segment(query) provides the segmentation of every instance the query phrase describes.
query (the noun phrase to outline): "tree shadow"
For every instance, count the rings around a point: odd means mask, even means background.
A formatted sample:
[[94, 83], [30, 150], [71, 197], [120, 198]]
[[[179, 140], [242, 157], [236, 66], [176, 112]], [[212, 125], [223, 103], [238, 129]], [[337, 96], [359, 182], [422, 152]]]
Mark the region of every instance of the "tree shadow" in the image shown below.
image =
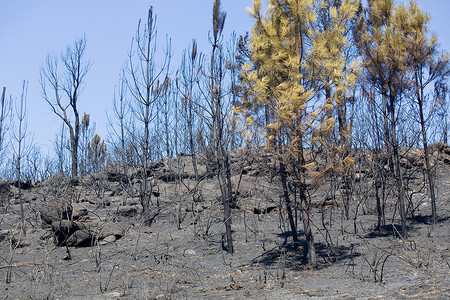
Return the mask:
[[[372, 231], [364, 236], [366, 238], [370, 239], [386, 237], [392, 236], [393, 237], [397, 237], [397, 238], [401, 237], [402, 228], [400, 224], [385, 224], [387, 225], [383, 225], [377, 230]], [[407, 231], [411, 231], [412, 227], [411, 225], [407, 225]]]
[[[432, 223], [432, 216], [430, 215], [417, 215], [407, 219], [413, 224], [422, 224], [431, 225]], [[450, 219], [450, 216], [445, 216], [447, 217], [438, 217], [436, 221], [436, 224], [446, 222]]]
[[[365, 238], [372, 239], [391, 236], [397, 238], [401, 238], [402, 229], [400, 224], [388, 224], [380, 227], [380, 229], [372, 231], [364, 236]], [[409, 224], [406, 226], [407, 232], [413, 232], [417, 230], [417, 226], [424, 225], [431, 225], [432, 221], [432, 215], [418, 215], [411, 217], [407, 218]], [[446, 222], [450, 220], [450, 215], [445, 217], [441, 217], [436, 220], [436, 224], [442, 223]]]
[[[261, 255], [253, 259], [251, 264], [264, 265], [268, 267], [281, 267], [293, 270], [301, 270], [311, 268], [308, 264], [306, 252], [307, 243], [305, 239], [300, 239], [296, 248], [293, 242], [285, 243], [267, 251]], [[353, 246], [333, 246], [320, 242], [315, 244], [316, 253], [318, 258], [318, 265], [314, 268], [319, 269], [324, 269], [340, 261], [353, 258], [362, 255], [354, 250]], [[292, 236], [292, 232], [284, 232], [277, 235], [284, 238]], [[298, 236], [302, 236], [301, 231]]]

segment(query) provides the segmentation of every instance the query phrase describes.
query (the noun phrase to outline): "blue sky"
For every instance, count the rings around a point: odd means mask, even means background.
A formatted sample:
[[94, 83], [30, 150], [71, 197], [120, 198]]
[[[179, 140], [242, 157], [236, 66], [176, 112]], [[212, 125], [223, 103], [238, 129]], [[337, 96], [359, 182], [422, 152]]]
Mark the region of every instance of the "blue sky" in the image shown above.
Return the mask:
[[[80, 113], [86, 112], [91, 115], [91, 121], [96, 122], [97, 131], [102, 138], [107, 138], [106, 111], [110, 107], [121, 68], [126, 59], [131, 40], [136, 30], [139, 19], [145, 19], [150, 5], [152, 5], [157, 16], [158, 35], [161, 40], [161, 50], [166, 33], [172, 40], [173, 59], [171, 65], [176, 68], [180, 63], [182, 51], [189, 46], [193, 38], [197, 39], [200, 51], [209, 53], [208, 32], [211, 26], [211, 12], [213, 0], [156, 0], [152, 1], [136, 0], [131, 1], [115, 0], [34, 0], [0, 0], [0, 88], [7, 86], [7, 94], [19, 100], [23, 79], [29, 80], [28, 98], [29, 122], [29, 130], [34, 136], [34, 141], [42, 147], [44, 151], [52, 149], [52, 144], [61, 122], [53, 113], [41, 97], [39, 82], [39, 69], [48, 53], [54, 51], [58, 53], [79, 38], [85, 35], [87, 40], [86, 54], [93, 64], [86, 78], [85, 87], [80, 99], [79, 106]], [[431, 31], [437, 34], [443, 49], [450, 53], [450, 0], [418, 0], [419, 5], [433, 17], [430, 25]], [[226, 41], [234, 29], [238, 35], [250, 30], [253, 22], [245, 10], [252, 4], [252, 0], [222, 0], [223, 10], [228, 13], [224, 33]]]
[[[179, 66], [183, 50], [188, 47], [193, 38], [197, 39], [200, 51], [209, 53], [208, 31], [211, 26], [211, 13], [213, 1], [201, 0], [182, 1], [178, 0], [159, 0], [155, 1], [91, 0], [64, 1], [58, 0], [20, 1], [12, 1], [0, 0], [0, 35], [1, 39], [0, 56], [0, 87], [6, 86], [7, 94], [19, 99], [21, 94], [22, 80], [29, 80], [28, 99], [29, 121], [29, 131], [34, 133], [34, 141], [50, 151], [61, 121], [51, 112], [49, 107], [42, 98], [39, 82], [39, 70], [48, 53], [54, 51], [58, 53], [79, 38], [85, 35], [87, 40], [86, 56], [94, 63], [86, 77], [84, 89], [79, 101], [79, 109], [81, 114], [85, 111], [91, 115], [91, 122], [96, 122], [97, 131], [103, 139], [107, 136], [106, 119], [106, 111], [112, 102], [114, 87], [118, 81], [120, 70], [127, 57], [128, 50], [136, 30], [139, 19], [146, 19], [148, 10], [151, 4], [157, 16], [157, 28], [162, 52], [166, 33], [172, 40], [173, 59], [171, 65], [174, 67]], [[252, 21], [246, 12], [246, 7], [251, 5], [251, 0], [224, 0], [222, 5], [227, 14], [226, 27], [224, 33], [227, 38], [234, 29], [239, 34], [244, 34], [246, 30], [252, 26]]]

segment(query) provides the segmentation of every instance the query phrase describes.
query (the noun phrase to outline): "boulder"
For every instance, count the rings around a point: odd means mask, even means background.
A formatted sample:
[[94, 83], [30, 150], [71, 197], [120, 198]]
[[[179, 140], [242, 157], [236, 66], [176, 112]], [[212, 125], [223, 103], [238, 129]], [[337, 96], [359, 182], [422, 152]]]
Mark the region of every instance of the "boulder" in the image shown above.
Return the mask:
[[180, 177], [182, 177], [180, 173], [175, 172], [174, 170], [168, 169], [164, 169], [162, 170], [156, 174], [156, 177], [160, 180], [164, 182], [174, 182]]
[[140, 206], [136, 205], [131, 205], [133, 206], [122, 206], [118, 207], [117, 212], [120, 215], [126, 217], [133, 217], [139, 214], [142, 209]]
[[121, 172], [110, 168], [110, 169], [107, 170], [106, 177], [109, 182], [116, 182], [123, 183], [127, 183], [128, 179], [126, 175]]
[[441, 142], [438, 142], [428, 145], [428, 147], [429, 152], [432, 156], [434, 153], [435, 152], [443, 152], [445, 153], [448, 146]]
[[[124, 235], [124, 229], [117, 223], [107, 222], [103, 222], [98, 218], [88, 216], [86, 204], [74, 203], [71, 205], [66, 201], [54, 198], [42, 204], [41, 215], [43, 222], [46, 226], [50, 227], [56, 243], [58, 246], [81, 247], [90, 247], [97, 241], [105, 240], [105, 243], [111, 243], [120, 238]], [[134, 207], [134, 211], [137, 211], [137, 207]]]
[[445, 149], [444, 147], [443, 151], [446, 155], [450, 155], [450, 146], [445, 146]]
[[85, 205], [78, 203], [73, 203], [72, 206], [72, 218], [73, 220], [77, 220], [87, 215], [88, 213], [87, 209], [85, 206]]
[[5, 240], [7, 240], [7, 239], [9, 235], [9, 231], [5, 230], [0, 230], [0, 243]]
[[51, 225], [52, 231], [55, 237], [55, 241], [58, 246], [66, 245], [68, 238], [74, 233], [80, 229], [76, 223], [69, 220], [61, 220], [59, 221], [54, 221]]
[[[20, 181], [20, 188], [23, 190], [27, 190], [33, 188], [32, 181], [30, 180], [26, 180], [28, 181]], [[19, 186], [19, 181], [14, 181], [12, 184], [13, 186], [18, 188]]]
[[66, 242], [67, 246], [72, 247], [87, 247], [92, 246], [94, 240], [91, 231], [90, 231], [86, 229], [82, 229], [76, 231], [71, 235], [68, 237]]
[[104, 207], [112, 205], [111, 204], [111, 202], [109, 198], [96, 198], [94, 199], [91, 198], [87, 199], [87, 202], [93, 205], [100, 206]]
[[124, 231], [122, 227], [117, 223], [106, 222], [108, 223], [101, 224], [99, 225], [98, 230], [98, 239], [101, 240], [106, 238], [107, 237], [112, 235], [119, 239], [124, 235]]
[[107, 236], [102, 240], [98, 243], [101, 245], [105, 245], [110, 244], [116, 241], [117, 239], [115, 235], [111, 235]]
[[401, 163], [404, 167], [409, 168], [410, 168], [423, 165], [423, 158], [424, 156], [423, 151], [424, 150], [412, 148], [414, 149], [410, 149], [403, 154], [403, 158], [401, 158]]
[[46, 199], [40, 210], [42, 222], [43, 227], [48, 227], [54, 222], [71, 219], [72, 213], [72, 207], [70, 203], [66, 200], [61, 198], [54, 198]]
[[9, 197], [10, 191], [10, 186], [8, 182], [4, 180], [0, 180], [0, 205], [3, 205], [3, 203], [7, 203]]

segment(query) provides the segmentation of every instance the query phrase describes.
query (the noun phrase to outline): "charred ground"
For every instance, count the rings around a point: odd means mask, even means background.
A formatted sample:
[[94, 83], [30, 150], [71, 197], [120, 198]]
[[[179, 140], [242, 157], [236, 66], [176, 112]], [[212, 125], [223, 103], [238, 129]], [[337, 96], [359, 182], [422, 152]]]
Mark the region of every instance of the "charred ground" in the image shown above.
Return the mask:
[[[408, 239], [401, 239], [394, 191], [386, 191], [386, 223], [376, 231], [377, 219], [374, 198], [374, 181], [370, 155], [361, 149], [354, 152], [355, 161], [349, 219], [345, 217], [339, 180], [332, 176], [318, 175], [313, 169], [309, 174], [308, 189], [312, 202], [312, 220], [316, 247], [319, 255], [319, 267], [311, 269], [305, 263], [302, 244], [294, 251], [276, 170], [277, 158], [267, 151], [230, 153], [233, 189], [237, 204], [232, 213], [232, 224], [235, 251], [232, 256], [223, 250], [223, 217], [218, 184], [206, 156], [198, 156], [199, 180], [195, 180], [191, 157], [186, 155], [153, 163], [147, 176], [153, 187], [152, 194], [151, 227], [142, 224], [142, 209], [138, 195], [139, 169], [130, 169], [124, 175], [119, 165], [110, 165], [103, 171], [75, 181], [61, 177], [54, 177], [42, 182], [22, 186], [25, 211], [25, 236], [20, 220], [17, 186], [12, 182], [0, 182], [2, 205], [0, 219], [0, 294], [2, 299], [169, 299], [191, 298], [212, 299], [250, 298], [257, 299], [321, 298], [338, 299], [365, 298], [444, 298], [449, 294], [448, 279], [450, 268], [450, 241], [449, 237], [450, 195], [449, 146], [437, 145], [432, 148], [438, 196], [438, 221], [433, 227], [430, 223], [430, 207], [424, 176], [421, 149], [411, 149], [404, 152], [402, 160], [405, 176], [405, 194], [408, 200]], [[298, 220], [299, 233], [302, 237], [301, 224]]]

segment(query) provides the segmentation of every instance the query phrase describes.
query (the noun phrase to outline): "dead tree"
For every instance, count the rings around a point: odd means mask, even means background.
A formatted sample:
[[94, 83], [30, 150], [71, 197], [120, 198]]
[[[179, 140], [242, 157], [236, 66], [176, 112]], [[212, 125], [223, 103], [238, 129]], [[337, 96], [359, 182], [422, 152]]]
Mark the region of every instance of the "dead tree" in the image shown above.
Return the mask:
[[[131, 160], [128, 154], [130, 140], [126, 134], [127, 128], [129, 127], [130, 113], [129, 104], [127, 100], [127, 92], [128, 94], [127, 84], [125, 76], [125, 70], [123, 69], [119, 80], [119, 84], [114, 93], [112, 112], [113, 116], [107, 115], [109, 131], [109, 141], [110, 147], [115, 155], [112, 157], [113, 161], [118, 162], [124, 177], [120, 182], [124, 185], [124, 189], [131, 195], [131, 179], [128, 173], [129, 168], [131, 164]], [[124, 206], [126, 202], [126, 199], [124, 199]]]
[[170, 59], [170, 52], [169, 45], [162, 64], [158, 67], [156, 58], [157, 52], [157, 42], [156, 19], [153, 14], [153, 9], [151, 6], [148, 12], [147, 21], [142, 30], [141, 22], [140, 20], [135, 36], [132, 41], [131, 48], [129, 52], [127, 86], [132, 98], [131, 111], [135, 121], [137, 121], [142, 128], [143, 135], [136, 135], [136, 130], [128, 130], [133, 136], [133, 140], [139, 144], [140, 148], [140, 161], [141, 175], [140, 198], [146, 225], [150, 225], [152, 220], [148, 217], [151, 203], [151, 194], [152, 188], [151, 183], [146, 179], [149, 177], [150, 163], [152, 159], [152, 155], [150, 147], [150, 132], [152, 123], [155, 119], [157, 114], [157, 102], [161, 97], [164, 90], [159, 83], [162, 77], [167, 77]]
[[60, 132], [56, 134], [55, 135], [55, 140], [53, 146], [54, 152], [56, 156], [57, 161], [56, 172], [64, 176], [68, 175], [70, 173], [69, 171], [70, 167], [68, 164], [68, 155], [66, 131], [66, 126], [64, 122], [61, 126]]
[[[80, 118], [78, 108], [78, 103], [85, 77], [91, 66], [91, 61], [85, 60], [86, 40], [84, 37], [75, 41], [73, 45], [69, 45], [64, 53], [63, 51], [60, 56], [54, 55], [48, 55], [40, 71], [40, 80], [42, 95], [43, 99], [49, 104], [52, 110], [63, 122], [67, 126], [70, 136], [71, 168], [71, 174], [73, 178], [78, 177], [78, 150], [80, 134]], [[58, 67], [60, 61], [63, 65], [63, 70], [61, 73]]]
[[223, 97], [222, 93], [223, 73], [223, 51], [220, 42], [222, 38], [222, 33], [224, 26], [226, 17], [226, 13], [220, 10], [221, 0], [216, 0], [213, 7], [213, 28], [212, 37], [210, 37], [210, 41], [212, 48], [210, 67], [210, 104], [209, 104], [211, 119], [211, 145], [213, 149], [214, 157], [224, 211], [224, 218], [226, 242], [226, 251], [233, 254], [233, 243], [231, 225], [231, 210], [232, 196], [230, 168], [224, 130], [225, 126], [224, 113], [222, 110], [222, 103]]
[[[425, 94], [427, 86], [433, 83], [446, 82], [450, 73], [450, 66], [449, 59], [446, 55], [438, 56], [438, 45], [436, 41], [432, 39], [427, 39], [425, 35], [427, 34], [426, 25], [419, 30], [419, 37], [414, 36], [408, 45], [412, 69], [411, 72], [413, 101], [417, 106], [419, 117], [425, 161], [425, 172], [427, 177], [430, 196], [431, 200], [432, 216], [432, 224], [434, 225], [437, 219], [436, 202], [435, 187], [430, 160], [430, 155], [428, 147], [427, 126], [427, 119], [424, 110], [427, 98]], [[431, 112], [435, 110], [433, 108]]]
[[3, 87], [3, 88], [0, 105], [0, 167], [3, 163], [2, 158], [5, 156], [1, 154], [4, 149], [5, 139], [6, 134], [8, 130], [7, 123], [6, 124], [7, 119], [10, 114], [11, 110], [11, 101], [7, 99], [6, 94], [6, 87]]
[[178, 92], [182, 95], [183, 112], [185, 116], [187, 128], [187, 134], [189, 149], [191, 155], [195, 179], [198, 180], [198, 172], [195, 146], [194, 139], [194, 129], [193, 129], [195, 120], [194, 117], [194, 103], [197, 99], [194, 99], [194, 86], [197, 80], [197, 69], [200, 60], [197, 51], [197, 44], [194, 38], [190, 52], [184, 52], [183, 54], [182, 63], [179, 72], [179, 78], [177, 78], [177, 84]]
[[27, 106], [26, 102], [28, 82], [24, 80], [23, 82], [21, 99], [19, 103], [16, 107], [16, 114], [18, 123], [17, 130], [12, 133], [13, 137], [17, 144], [17, 149], [14, 149], [16, 159], [16, 163], [18, 195], [19, 199], [20, 207], [21, 225], [24, 236], [26, 232], [24, 221], [25, 219], [23, 206], [22, 189], [21, 182], [22, 184], [22, 159], [26, 153], [28, 147], [25, 143], [25, 139], [27, 136]]

